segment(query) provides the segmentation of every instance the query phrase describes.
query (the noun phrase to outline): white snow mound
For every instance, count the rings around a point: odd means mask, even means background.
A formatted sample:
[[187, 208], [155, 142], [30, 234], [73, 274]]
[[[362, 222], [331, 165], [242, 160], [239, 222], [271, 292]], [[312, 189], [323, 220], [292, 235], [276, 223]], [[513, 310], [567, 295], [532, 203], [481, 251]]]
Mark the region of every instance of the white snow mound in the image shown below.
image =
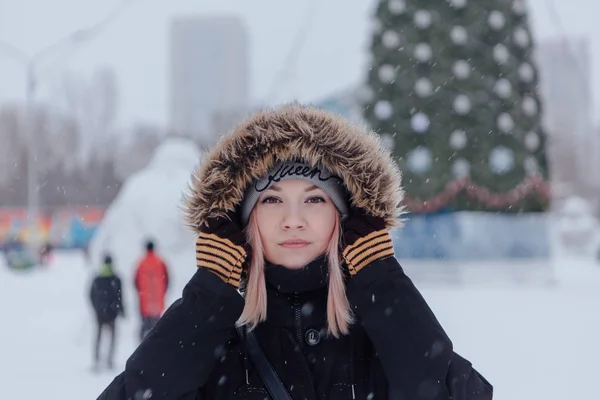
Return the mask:
[[105, 252], [110, 252], [113, 257], [116, 270], [126, 279], [132, 279], [138, 260], [143, 256], [145, 240], [151, 239], [155, 242], [157, 251], [165, 260], [172, 271], [185, 269], [193, 273], [195, 262], [193, 233], [185, 226], [181, 208], [183, 195], [195, 166], [199, 163], [201, 156], [195, 144], [190, 140], [179, 138], [170, 138], [160, 145], [148, 166], [127, 180], [116, 198], [109, 208], [90, 245], [89, 251], [90, 261], [97, 267]]

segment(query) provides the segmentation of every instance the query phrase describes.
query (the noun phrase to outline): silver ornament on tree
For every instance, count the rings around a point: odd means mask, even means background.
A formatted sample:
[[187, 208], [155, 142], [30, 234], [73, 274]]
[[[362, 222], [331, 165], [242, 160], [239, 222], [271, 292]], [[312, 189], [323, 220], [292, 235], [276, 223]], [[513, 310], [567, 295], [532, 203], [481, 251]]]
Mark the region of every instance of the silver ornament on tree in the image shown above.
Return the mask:
[[389, 49], [397, 49], [400, 45], [401, 42], [399, 34], [396, 31], [392, 30], [387, 30], [383, 33], [382, 38], [382, 42], [385, 47]]
[[491, 171], [498, 175], [503, 175], [507, 173], [514, 168], [515, 158], [514, 151], [506, 146], [497, 146], [491, 150], [489, 157], [489, 167]]
[[406, 4], [405, 0], [389, 0], [388, 4], [388, 8], [392, 15], [399, 15], [403, 14], [406, 10]]
[[536, 100], [532, 97], [527, 95], [523, 97], [523, 98], [521, 106], [523, 111], [525, 115], [531, 117], [535, 116], [538, 112], [538, 104]]
[[393, 82], [396, 76], [396, 70], [392, 65], [388, 64], [381, 65], [378, 71], [378, 76], [381, 82], [387, 84]]
[[433, 92], [433, 85], [431, 81], [427, 78], [422, 77], [422, 78], [417, 79], [415, 83], [415, 92], [419, 97], [423, 98], [431, 96]]
[[529, 156], [525, 158], [523, 166], [527, 175], [534, 175], [538, 173], [539, 173], [539, 166], [537, 161], [534, 156]]
[[468, 33], [466, 29], [462, 26], [457, 25], [453, 27], [450, 31], [450, 35], [451, 41], [457, 45], [461, 45], [459, 46], [465, 45], [468, 41]]
[[508, 99], [512, 94], [512, 87], [511, 82], [504, 78], [501, 78], [496, 81], [494, 87], [494, 91], [500, 98], [504, 99]]
[[414, 55], [417, 60], [421, 62], [427, 62], [431, 60], [432, 56], [432, 50], [430, 45], [426, 43], [420, 43], [415, 46], [414, 51]]
[[526, 83], [530, 83], [533, 81], [535, 72], [531, 64], [528, 63], [524, 63], [519, 66], [518, 71], [519, 78], [524, 82]]
[[516, 15], [521, 16], [525, 15], [526, 11], [526, 7], [525, 0], [513, 0], [512, 10]]
[[463, 158], [459, 158], [454, 161], [452, 166], [453, 174], [456, 178], [464, 178], [470, 175], [471, 164], [465, 159]]
[[504, 28], [506, 24], [506, 19], [503, 13], [497, 10], [492, 10], [494, 11], [491, 11], [488, 17], [488, 25], [494, 30], [498, 31]]
[[429, 127], [430, 123], [430, 121], [429, 117], [425, 114], [421, 112], [419, 112], [412, 116], [411, 121], [411, 126], [413, 130], [414, 131], [418, 133], [423, 133], [427, 131]]
[[505, 64], [509, 61], [510, 55], [510, 53], [508, 49], [505, 45], [501, 44], [496, 44], [498, 45], [494, 46], [493, 53], [493, 57], [495, 61], [499, 64]]
[[500, 114], [497, 120], [497, 126], [501, 132], [508, 134], [512, 132], [515, 128], [515, 124], [513, 119], [511, 115], [507, 113], [504, 113]]
[[375, 103], [374, 110], [375, 116], [380, 120], [388, 120], [393, 114], [393, 108], [390, 102], [386, 100], [380, 100]]
[[514, 32], [513, 35], [513, 39], [514, 41], [519, 47], [524, 48], [528, 47], [530, 44], [530, 36], [526, 29], [522, 27], [517, 27]]
[[432, 16], [430, 12], [426, 10], [419, 10], [414, 14], [413, 21], [416, 27], [420, 29], [426, 29], [430, 27], [432, 22]]
[[539, 135], [535, 132], [529, 132], [525, 135], [524, 140], [524, 142], [525, 146], [528, 151], [533, 152], [538, 150], [540, 145], [540, 139]]
[[449, 139], [449, 143], [450, 147], [454, 150], [461, 150], [465, 148], [467, 143], [467, 136], [465, 131], [463, 130], [458, 129], [453, 131], [450, 135]]
[[467, 4], [467, 0], [449, 0], [451, 6], [456, 9], [460, 9], [464, 8]]
[[422, 175], [431, 169], [432, 163], [432, 155], [429, 149], [423, 146], [419, 146], [411, 150], [407, 155], [407, 165], [412, 172], [418, 175]]
[[465, 115], [469, 113], [471, 109], [471, 102], [468, 96], [463, 94], [460, 94], [455, 97], [453, 104], [453, 108], [456, 113], [460, 115]]
[[469, 63], [467, 61], [463, 60], [458, 60], [453, 63], [452, 70], [453, 73], [456, 78], [462, 80], [467, 79], [469, 76], [471, 71], [471, 67]]

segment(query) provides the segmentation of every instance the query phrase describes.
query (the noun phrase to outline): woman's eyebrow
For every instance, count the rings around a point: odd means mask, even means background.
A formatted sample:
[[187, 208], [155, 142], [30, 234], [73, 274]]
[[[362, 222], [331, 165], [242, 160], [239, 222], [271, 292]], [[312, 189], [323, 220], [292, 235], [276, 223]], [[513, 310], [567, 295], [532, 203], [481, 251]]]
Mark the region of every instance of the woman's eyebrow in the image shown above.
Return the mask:
[[265, 190], [270, 190], [278, 192], [281, 192], [282, 190], [279, 186], [275, 185], [273, 185], [269, 187]]

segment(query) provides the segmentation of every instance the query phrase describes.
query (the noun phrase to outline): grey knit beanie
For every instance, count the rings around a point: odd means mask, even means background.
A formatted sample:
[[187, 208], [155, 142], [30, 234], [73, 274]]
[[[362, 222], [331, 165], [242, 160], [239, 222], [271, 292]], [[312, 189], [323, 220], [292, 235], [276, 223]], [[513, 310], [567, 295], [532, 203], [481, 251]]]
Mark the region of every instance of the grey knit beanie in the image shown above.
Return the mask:
[[320, 164], [312, 168], [308, 163], [298, 161], [281, 163], [272, 168], [265, 176], [251, 184], [246, 191], [244, 198], [241, 203], [240, 213], [241, 221], [244, 227], [248, 224], [250, 215], [261, 194], [272, 185], [283, 180], [300, 179], [307, 181], [319, 187], [329, 196], [340, 213], [343, 221], [347, 218], [349, 212], [348, 199], [348, 193], [342, 179], [334, 175]]

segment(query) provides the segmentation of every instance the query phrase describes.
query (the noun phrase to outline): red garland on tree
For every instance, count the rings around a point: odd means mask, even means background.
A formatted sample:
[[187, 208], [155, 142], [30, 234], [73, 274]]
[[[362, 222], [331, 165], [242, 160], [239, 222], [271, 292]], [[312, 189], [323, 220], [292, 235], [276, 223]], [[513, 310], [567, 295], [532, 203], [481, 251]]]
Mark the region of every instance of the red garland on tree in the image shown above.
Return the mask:
[[487, 189], [476, 184], [467, 177], [455, 180], [449, 183], [444, 190], [437, 195], [427, 200], [423, 201], [414, 199], [409, 196], [405, 196], [404, 204], [412, 213], [434, 213], [445, 207], [457, 196], [463, 191], [469, 198], [476, 201], [489, 209], [494, 209], [503, 210], [515, 206], [524, 199], [529, 196], [536, 195], [538, 199], [544, 202], [550, 201], [551, 193], [550, 184], [539, 175], [529, 176], [520, 184], [508, 192], [500, 194], [496, 193], [492, 193]]

